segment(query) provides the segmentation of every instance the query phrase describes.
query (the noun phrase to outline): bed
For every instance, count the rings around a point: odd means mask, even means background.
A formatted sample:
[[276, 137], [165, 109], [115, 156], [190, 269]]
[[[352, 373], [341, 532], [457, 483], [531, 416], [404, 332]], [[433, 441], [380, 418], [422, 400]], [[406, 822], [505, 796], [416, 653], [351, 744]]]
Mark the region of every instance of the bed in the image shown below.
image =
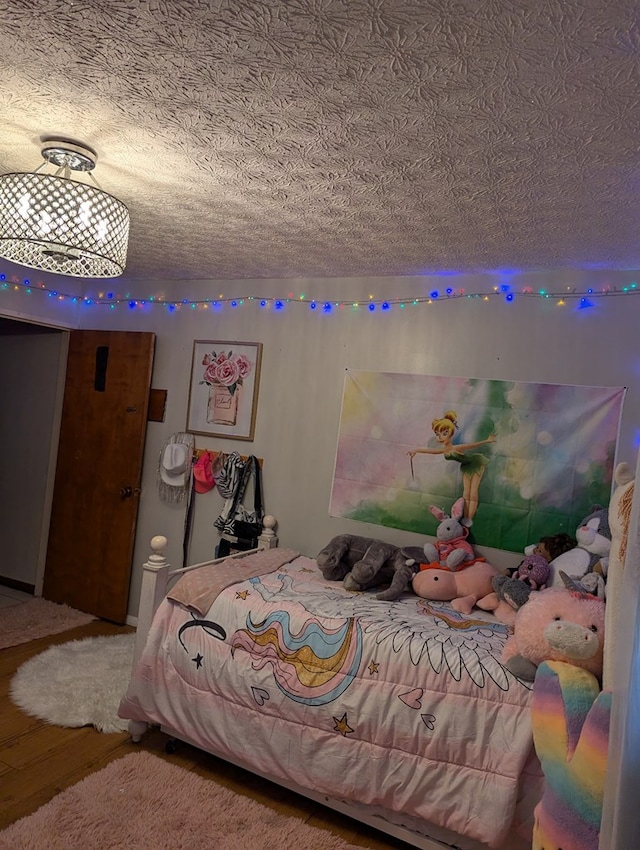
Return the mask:
[[508, 627], [481, 611], [465, 617], [443, 603], [428, 602], [409, 592], [393, 603], [376, 600], [375, 593], [350, 593], [338, 582], [326, 582], [314, 560], [278, 546], [273, 518], [267, 517], [258, 550], [171, 572], [164, 558], [165, 537], [153, 538], [152, 554], [144, 568], [133, 676], [120, 708], [134, 740], [139, 741], [150, 723], [170, 734], [421, 848], [459, 847], [468, 850], [490, 847], [517, 850], [530, 846], [532, 808], [540, 794], [542, 776], [533, 751], [529, 718], [531, 685], [518, 680], [499, 662]]

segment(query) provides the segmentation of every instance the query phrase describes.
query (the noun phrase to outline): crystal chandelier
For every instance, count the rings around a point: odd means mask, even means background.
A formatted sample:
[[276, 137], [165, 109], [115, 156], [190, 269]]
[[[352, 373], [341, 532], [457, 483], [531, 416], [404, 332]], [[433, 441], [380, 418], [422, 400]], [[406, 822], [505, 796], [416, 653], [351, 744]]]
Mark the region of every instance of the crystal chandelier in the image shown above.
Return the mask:
[[[95, 167], [97, 154], [86, 145], [59, 138], [45, 138], [42, 149], [43, 163], [33, 172], [0, 175], [0, 257], [31, 268], [63, 275], [91, 278], [108, 278], [120, 276], [125, 269], [129, 230], [129, 212], [124, 204], [100, 188], [91, 173]], [[87, 173], [95, 186], [71, 178], [71, 172]], [[56, 168], [55, 174], [37, 173], [48, 164]]]

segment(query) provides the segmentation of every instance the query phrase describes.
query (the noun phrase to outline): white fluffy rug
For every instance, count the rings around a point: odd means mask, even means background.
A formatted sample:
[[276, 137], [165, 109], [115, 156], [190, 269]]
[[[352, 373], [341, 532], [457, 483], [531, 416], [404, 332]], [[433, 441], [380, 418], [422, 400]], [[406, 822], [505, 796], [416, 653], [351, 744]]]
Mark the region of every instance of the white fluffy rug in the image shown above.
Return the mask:
[[120, 701], [128, 685], [132, 663], [135, 633], [112, 636], [92, 637], [53, 646], [22, 664], [12, 679], [10, 693], [11, 700], [28, 714], [55, 725], [73, 727], [92, 725], [100, 732], [116, 732], [127, 730], [127, 721], [119, 718], [117, 712]]

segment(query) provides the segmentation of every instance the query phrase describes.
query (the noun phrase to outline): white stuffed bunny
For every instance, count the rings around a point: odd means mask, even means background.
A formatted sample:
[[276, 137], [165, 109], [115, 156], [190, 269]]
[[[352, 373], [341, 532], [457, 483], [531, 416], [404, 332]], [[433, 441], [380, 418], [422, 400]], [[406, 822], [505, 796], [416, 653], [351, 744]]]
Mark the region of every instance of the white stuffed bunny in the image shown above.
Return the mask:
[[438, 562], [444, 567], [454, 571], [458, 569], [467, 562], [474, 561], [476, 556], [471, 545], [467, 539], [472, 520], [463, 517], [464, 499], [460, 497], [453, 505], [450, 517], [437, 506], [430, 506], [430, 511], [440, 522], [436, 532], [437, 539], [435, 544], [428, 543], [424, 544], [424, 552], [428, 563]]

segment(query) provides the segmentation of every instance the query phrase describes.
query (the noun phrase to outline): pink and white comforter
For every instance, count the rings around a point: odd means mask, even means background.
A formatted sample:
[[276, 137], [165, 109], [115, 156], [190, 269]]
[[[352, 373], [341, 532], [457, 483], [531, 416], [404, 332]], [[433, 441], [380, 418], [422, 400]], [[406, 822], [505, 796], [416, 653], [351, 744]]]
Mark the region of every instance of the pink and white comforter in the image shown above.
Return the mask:
[[530, 687], [515, 679], [498, 661], [508, 629], [490, 618], [461, 616], [443, 603], [431, 603], [410, 594], [395, 602], [380, 602], [371, 594], [354, 594], [323, 578], [313, 559], [298, 557], [278, 570], [223, 589], [204, 616], [166, 599], [157, 612], [145, 648], [120, 707], [120, 717], [164, 725], [199, 746], [242, 763], [257, 772], [346, 801], [356, 801], [433, 823], [497, 848], [501, 844], [514, 816], [519, 779], [531, 750]]

